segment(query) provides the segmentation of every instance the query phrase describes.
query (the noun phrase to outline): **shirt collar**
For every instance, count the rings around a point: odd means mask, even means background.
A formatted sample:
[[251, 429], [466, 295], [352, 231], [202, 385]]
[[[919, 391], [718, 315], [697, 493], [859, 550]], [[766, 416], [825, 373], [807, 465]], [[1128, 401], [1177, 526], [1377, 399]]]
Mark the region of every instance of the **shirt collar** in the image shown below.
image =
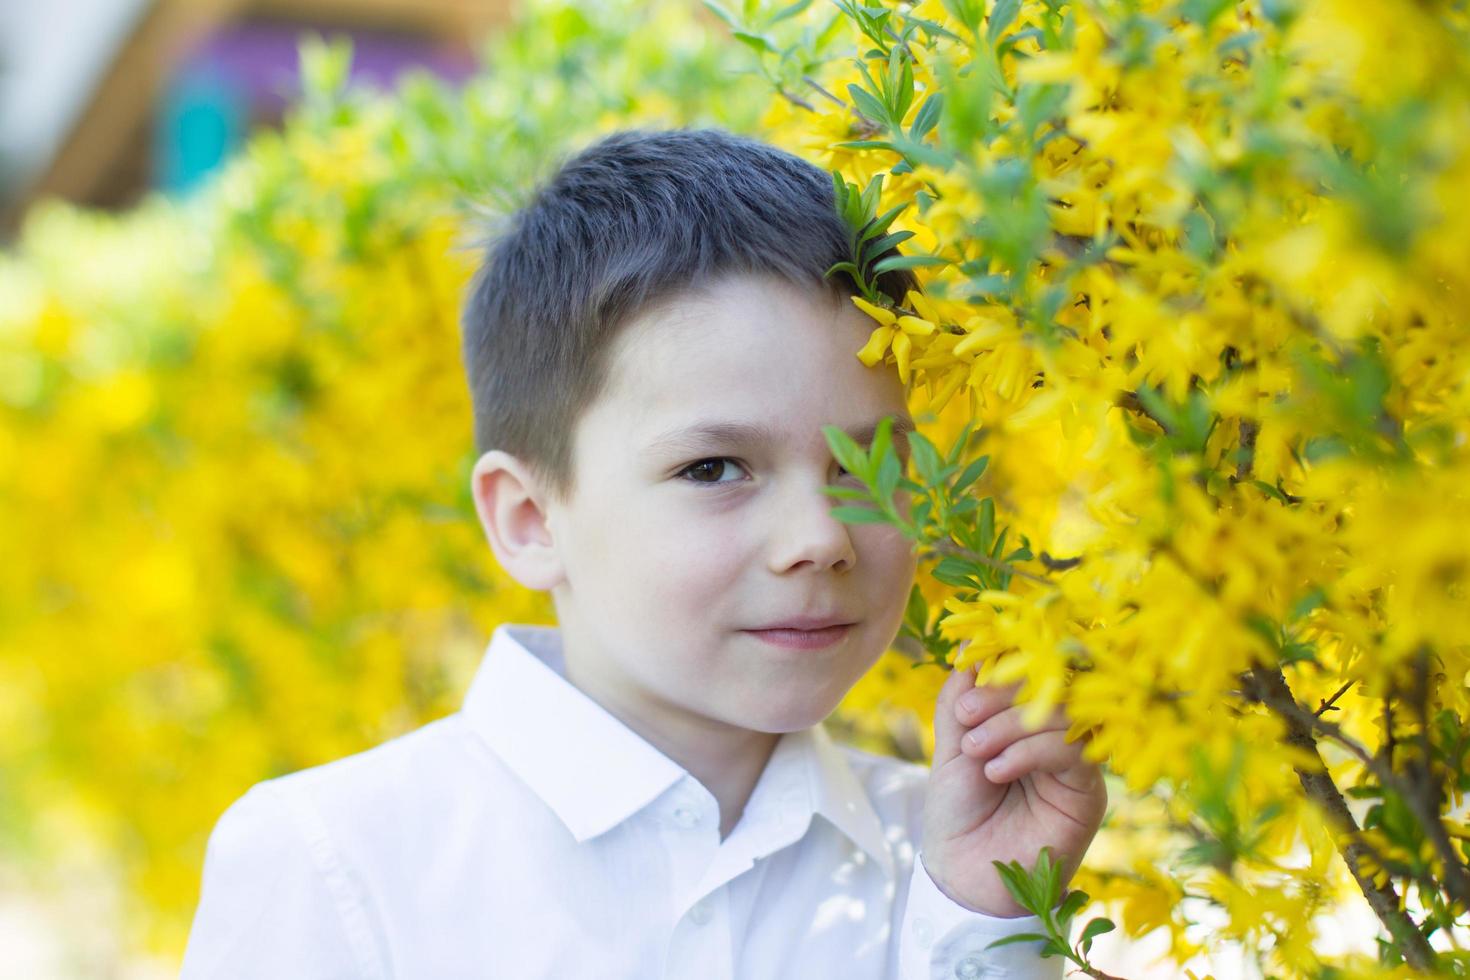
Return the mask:
[[[634, 815], [689, 773], [565, 679], [559, 627], [503, 623], [495, 629], [460, 712], [468, 724], [524, 783], [556, 813], [578, 842], [593, 838]], [[842, 750], [821, 725], [785, 734], [779, 741], [750, 805], [795, 807], [801, 820], [819, 813], [861, 847], [893, 878], [895, 862], [880, 820]]]

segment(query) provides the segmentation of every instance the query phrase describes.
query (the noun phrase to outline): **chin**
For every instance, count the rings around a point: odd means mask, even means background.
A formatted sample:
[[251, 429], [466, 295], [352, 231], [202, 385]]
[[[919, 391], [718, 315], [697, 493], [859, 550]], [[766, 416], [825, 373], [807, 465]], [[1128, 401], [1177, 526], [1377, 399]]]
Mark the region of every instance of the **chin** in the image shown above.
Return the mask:
[[747, 719], [746, 727], [752, 730], [773, 734], [783, 734], [807, 729], [821, 722], [831, 714], [836, 707], [836, 702], [830, 705], [816, 704], [766, 705], [767, 709], [760, 717]]

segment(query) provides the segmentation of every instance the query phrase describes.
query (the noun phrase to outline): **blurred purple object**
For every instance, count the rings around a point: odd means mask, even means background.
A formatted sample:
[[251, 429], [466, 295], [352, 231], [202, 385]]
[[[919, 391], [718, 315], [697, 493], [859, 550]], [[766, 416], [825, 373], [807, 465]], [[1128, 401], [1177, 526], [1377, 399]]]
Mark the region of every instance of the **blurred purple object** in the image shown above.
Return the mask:
[[256, 118], [278, 118], [291, 99], [299, 92], [299, 39], [313, 32], [328, 38], [346, 36], [353, 40], [351, 82], [387, 89], [403, 71], [422, 68], [451, 82], [462, 82], [475, 72], [475, 59], [469, 48], [450, 47], [439, 41], [405, 35], [349, 30], [334, 27], [257, 21], [233, 24], [207, 38], [180, 66], [181, 76], [202, 71], [237, 88]]

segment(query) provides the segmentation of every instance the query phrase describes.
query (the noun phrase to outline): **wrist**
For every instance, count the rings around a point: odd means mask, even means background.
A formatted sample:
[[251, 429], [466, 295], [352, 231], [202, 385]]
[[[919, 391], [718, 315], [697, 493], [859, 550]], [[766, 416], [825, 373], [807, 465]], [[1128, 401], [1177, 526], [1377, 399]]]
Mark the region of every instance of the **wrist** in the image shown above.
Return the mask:
[[[1008, 897], [998, 902], [974, 901], [962, 897], [957, 889], [949, 882], [941, 869], [936, 869], [925, 860], [922, 851], [918, 856], [921, 866], [939, 892], [950, 901], [967, 910], [997, 918], [1021, 918], [1033, 914]], [[996, 878], [996, 887], [1004, 891], [1004, 885]]]

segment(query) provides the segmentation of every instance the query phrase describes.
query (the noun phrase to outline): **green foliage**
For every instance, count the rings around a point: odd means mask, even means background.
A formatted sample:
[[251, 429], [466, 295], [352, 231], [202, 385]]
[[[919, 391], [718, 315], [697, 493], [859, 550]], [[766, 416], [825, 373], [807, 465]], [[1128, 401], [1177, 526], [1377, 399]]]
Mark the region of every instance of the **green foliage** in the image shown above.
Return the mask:
[[1054, 861], [1050, 847], [1042, 847], [1033, 866], [1028, 872], [1019, 861], [992, 862], [1014, 900], [1042, 921], [1045, 933], [1021, 933], [1008, 936], [990, 943], [988, 948], [995, 948], [1020, 942], [1039, 942], [1041, 957], [1063, 956], [1094, 976], [1099, 972], [1087, 959], [1096, 937], [1115, 929], [1114, 922], [1104, 917], [1093, 917], [1083, 928], [1075, 945], [1069, 941], [1073, 919], [1092, 900], [1085, 891], [1071, 890], [1062, 898], [1061, 863]]
[[[891, 441], [892, 418], [882, 419], [871, 446], [865, 450], [834, 425], [822, 429], [834, 456], [842, 466], [864, 483], [864, 488], [826, 487], [822, 491], [839, 499], [864, 502], [869, 507], [839, 506], [832, 509], [833, 516], [848, 523], [882, 523], [894, 526], [921, 549], [920, 558], [933, 578], [958, 590], [957, 594], [968, 599], [988, 590], [1005, 590], [1016, 572], [1016, 564], [1036, 558], [1023, 535], [1020, 545], [1007, 550], [1010, 529], [997, 526], [995, 501], [989, 496], [977, 496], [973, 490], [986, 471], [990, 457], [966, 458], [975, 434], [967, 423], [947, 451], [942, 452], [920, 432], [911, 433], [906, 440], [918, 482], [903, 475], [904, 467]], [[932, 625], [922, 594], [912, 593], [900, 634], [911, 638], [928, 656], [913, 666], [929, 664], [950, 665], [956, 643], [941, 636], [939, 625], [948, 613], [942, 610]], [[895, 496], [901, 491], [909, 495], [907, 513], [901, 510]]]

